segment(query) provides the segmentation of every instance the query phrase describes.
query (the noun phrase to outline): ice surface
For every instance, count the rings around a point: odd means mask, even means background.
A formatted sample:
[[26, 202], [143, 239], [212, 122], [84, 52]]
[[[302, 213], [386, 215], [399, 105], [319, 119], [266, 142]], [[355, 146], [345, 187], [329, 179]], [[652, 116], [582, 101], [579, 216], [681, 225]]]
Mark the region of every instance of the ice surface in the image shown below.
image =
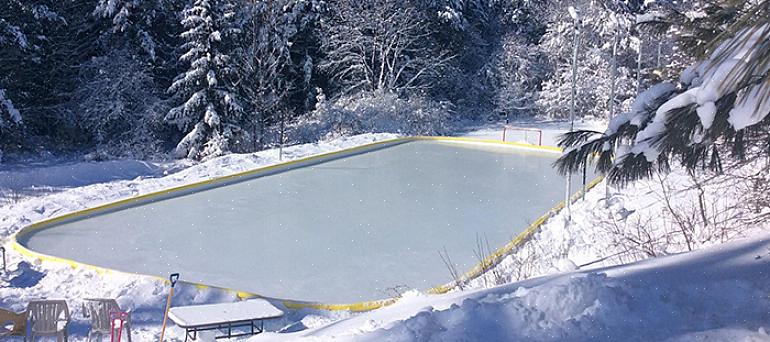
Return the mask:
[[412, 142], [209, 190], [64, 224], [32, 234], [24, 244], [33, 250], [119, 270], [164, 276], [180, 271], [183, 280], [233, 288], [273, 297], [338, 303], [385, 298], [388, 288], [400, 285], [423, 289], [450, 281], [437, 252], [445, 246], [461, 272], [470, 269], [476, 262], [473, 252], [477, 234], [487, 235], [492, 247], [501, 246], [563, 198], [563, 179], [550, 166], [558, 154], [525, 151], [513, 148], [422, 141]]

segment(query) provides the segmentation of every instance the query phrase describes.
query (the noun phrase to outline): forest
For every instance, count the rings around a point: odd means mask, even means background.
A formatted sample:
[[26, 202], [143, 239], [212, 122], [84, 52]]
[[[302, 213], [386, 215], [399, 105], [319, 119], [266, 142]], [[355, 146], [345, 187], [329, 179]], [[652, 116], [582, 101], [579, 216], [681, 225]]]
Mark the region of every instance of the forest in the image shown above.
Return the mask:
[[314, 141], [330, 135], [385, 131], [407, 134], [439, 134], [451, 130], [458, 122], [498, 120], [526, 117], [557, 119], [568, 117], [574, 80], [577, 116], [609, 118], [630, 107], [636, 95], [658, 81], [674, 76], [703, 54], [700, 47], [719, 33], [720, 25], [734, 21], [740, 13], [730, 1], [627, 1], [445, 0], [6, 0], [0, 2], [0, 156], [84, 152], [92, 159], [174, 157], [200, 160], [229, 153], [256, 151], [282, 144]]

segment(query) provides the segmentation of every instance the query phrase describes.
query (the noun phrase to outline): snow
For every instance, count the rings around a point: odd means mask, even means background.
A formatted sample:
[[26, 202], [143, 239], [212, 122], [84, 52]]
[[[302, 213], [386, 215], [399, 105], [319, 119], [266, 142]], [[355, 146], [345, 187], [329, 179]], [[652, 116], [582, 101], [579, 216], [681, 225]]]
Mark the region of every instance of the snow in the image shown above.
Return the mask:
[[173, 169], [173, 165], [159, 165], [144, 161], [128, 160], [113, 160], [101, 162], [69, 162], [52, 165], [30, 166], [24, 166], [4, 165], [0, 166], [0, 189], [29, 193], [33, 193], [36, 188], [39, 192], [46, 188], [52, 191], [59, 191], [64, 188], [72, 188], [120, 180], [126, 180], [161, 177], [166, 172]]
[[717, 108], [714, 102], [706, 102], [700, 106], [695, 110], [700, 120], [704, 130], [709, 129], [713, 123], [715, 118]]
[[770, 236], [765, 235], [759, 238], [724, 244], [716, 247], [690, 253], [647, 260], [627, 265], [564, 273], [517, 282], [488, 289], [457, 292], [439, 296], [429, 296], [412, 293], [406, 295], [394, 305], [339, 321], [331, 325], [291, 334], [268, 333], [249, 339], [249, 342], [270, 341], [457, 341], [479, 340], [596, 341], [629, 341], [770, 340], [766, 332], [770, 318], [770, 300], [766, 294], [770, 287], [770, 252]]
[[698, 77], [697, 70], [697, 68], [698, 64], [695, 64], [688, 66], [680, 75], [679, 79], [681, 83], [689, 85], [692, 84], [696, 77]]
[[0, 103], [6, 110], [9, 114], [11, 121], [17, 124], [22, 122], [22, 118], [20, 112], [16, 109], [11, 100], [7, 97], [5, 93], [5, 89], [0, 89]]
[[220, 118], [213, 104], [209, 103], [206, 107], [204, 118], [203, 122], [204, 122], [210, 127], [215, 127], [219, 126], [220, 122]]
[[636, 17], [636, 23], [637, 25], [650, 22], [656, 22], [661, 21], [665, 19], [665, 15], [664, 13], [656, 12], [648, 12], [650, 13], [637, 14]]
[[284, 312], [274, 306], [264, 299], [253, 299], [234, 303], [212, 304], [180, 307], [171, 308], [169, 312], [169, 318], [181, 326], [193, 326], [210, 325], [225, 322], [235, 322], [252, 320], [257, 319], [268, 319], [282, 316]]
[[216, 87], [218, 83], [215, 71], [212, 69], [213, 70], [209, 70], [207, 74], [207, 81], [209, 86], [212, 87]]
[[[716, 49], [708, 60], [691, 66], [683, 71], [679, 80], [690, 88], [660, 105], [650, 123], [637, 134], [630, 152], [636, 155], [643, 154], [648, 162], [655, 162], [660, 154], [655, 142], [665, 131], [665, 126], [673, 110], [690, 106], [694, 107], [703, 129], [691, 136], [692, 143], [701, 143], [706, 131], [712, 127], [717, 113], [717, 102], [730, 92], [735, 92], [740, 83], [738, 79], [743, 73], [748, 72], [749, 61], [757, 56], [756, 48], [763, 45], [755, 43], [770, 29], [770, 25], [763, 25], [754, 30], [746, 30], [737, 34], [737, 38], [725, 42]], [[730, 111], [728, 121], [735, 129], [739, 130], [758, 123], [764, 119], [770, 111], [770, 102], [764, 98], [770, 86], [762, 82], [739, 92], [734, 108]], [[620, 115], [611, 121], [605, 135], [616, 133], [620, 126], [628, 122], [639, 127], [648, 119], [646, 107], [652, 107], [651, 102], [675, 90], [672, 84], [664, 83], [652, 87], [638, 96], [629, 112]], [[768, 70], [752, 70], [753, 74], [763, 75]], [[620, 157], [615, 161], [616, 165], [625, 158]], [[726, 51], [731, 51], [725, 56]], [[653, 16], [652, 14], [642, 16]]]
[[729, 113], [728, 122], [737, 130], [739, 130], [758, 123], [765, 119], [770, 113], [770, 100], [765, 95], [770, 93], [770, 83], [766, 82], [749, 87], [746, 91], [739, 93], [734, 106]]
[[657, 109], [656, 114], [653, 121], [663, 123], [666, 121], [668, 113], [673, 110], [680, 108], [685, 107], [696, 102], [697, 95], [701, 89], [697, 88], [692, 88], [674, 97], [666, 102]]
[[[5, 27], [6, 31], [5, 33], [10, 35], [11, 38], [13, 38], [9, 43], [13, 45], [17, 45], [21, 49], [26, 49], [30, 47], [30, 44], [26, 36], [20, 27], [7, 23]], [[5, 35], [0, 37], [0, 43], [6, 43], [7, 39]]]
[[[674, 109], [696, 104], [696, 110], [704, 130], [710, 129], [716, 113], [716, 102], [729, 93], [734, 92], [740, 83], [738, 77], [748, 71], [752, 59], [757, 58], [758, 51], [763, 45], [758, 42], [766, 32], [770, 29], [770, 25], [763, 25], [753, 30], [745, 30], [738, 33], [736, 38], [726, 41], [716, 49], [706, 61], [689, 67], [681, 74], [680, 79], [683, 83], [692, 85], [690, 89], [666, 102], [658, 109], [655, 122], [663, 122], [668, 112]], [[770, 87], [764, 82], [749, 87], [740, 93], [734, 108], [730, 112], [728, 121], [735, 129], [739, 130], [762, 121], [770, 111], [770, 104], [764, 100], [764, 95]], [[751, 75], [764, 75], [770, 67], [765, 65], [763, 69], [753, 70]], [[730, 53], [726, 58], [722, 55], [730, 48]], [[645, 136], [650, 136], [658, 132], [649, 131]]]
[[579, 20], [578, 12], [577, 11], [573, 6], [569, 6], [568, 8], [568, 12], [570, 16], [573, 20]]
[[629, 111], [620, 114], [610, 121], [604, 134], [608, 136], [616, 133], [621, 126], [627, 123], [640, 127], [646, 118], [647, 113], [657, 100], [673, 92], [676, 86], [669, 82], [661, 82], [640, 93], [634, 101]]
[[[665, 130], [665, 125], [670, 111], [689, 105], [695, 102], [695, 98], [698, 92], [698, 88], [694, 88], [678, 95], [667, 101], [658, 108], [652, 121], [643, 129], [637, 133], [634, 143], [631, 147], [630, 153], [637, 155], [643, 154], [648, 162], [654, 162], [661, 153], [654, 143], [653, 139], [661, 135]], [[701, 120], [708, 120], [708, 112], [704, 112], [705, 118]], [[619, 158], [614, 163], [619, 163], [623, 159]], [[713, 122], [713, 116], [709, 119]]]

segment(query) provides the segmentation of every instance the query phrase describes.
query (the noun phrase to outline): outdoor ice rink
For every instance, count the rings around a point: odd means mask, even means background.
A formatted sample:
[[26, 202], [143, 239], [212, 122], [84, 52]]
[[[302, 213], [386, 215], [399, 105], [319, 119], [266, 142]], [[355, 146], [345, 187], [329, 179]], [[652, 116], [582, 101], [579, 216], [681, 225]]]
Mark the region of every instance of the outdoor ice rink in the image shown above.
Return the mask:
[[[559, 153], [529, 150], [504, 145], [463, 143], [444, 141], [410, 141], [398, 144], [221, 186], [55, 225], [23, 236], [19, 243], [34, 251], [116, 270], [166, 277], [169, 273], [180, 272], [182, 280], [230, 288], [276, 298], [331, 303], [349, 303], [391, 297], [388, 288], [401, 286], [423, 290], [452, 280], [438, 253], [445, 248], [462, 274], [479, 262], [474, 255], [477, 235], [486, 236], [493, 250], [503, 245], [565, 197], [564, 179], [551, 166]], [[579, 188], [579, 178], [575, 177], [573, 192]]]

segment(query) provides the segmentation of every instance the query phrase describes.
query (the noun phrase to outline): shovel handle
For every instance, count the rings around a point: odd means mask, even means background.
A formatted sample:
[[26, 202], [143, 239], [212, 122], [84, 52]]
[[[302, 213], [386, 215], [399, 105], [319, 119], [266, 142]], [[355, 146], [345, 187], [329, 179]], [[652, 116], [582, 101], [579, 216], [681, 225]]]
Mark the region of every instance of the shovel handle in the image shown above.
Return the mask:
[[178, 273], [174, 273], [169, 276], [169, 280], [171, 284], [172, 289], [173, 288], [177, 282], [179, 278], [180, 274]]

